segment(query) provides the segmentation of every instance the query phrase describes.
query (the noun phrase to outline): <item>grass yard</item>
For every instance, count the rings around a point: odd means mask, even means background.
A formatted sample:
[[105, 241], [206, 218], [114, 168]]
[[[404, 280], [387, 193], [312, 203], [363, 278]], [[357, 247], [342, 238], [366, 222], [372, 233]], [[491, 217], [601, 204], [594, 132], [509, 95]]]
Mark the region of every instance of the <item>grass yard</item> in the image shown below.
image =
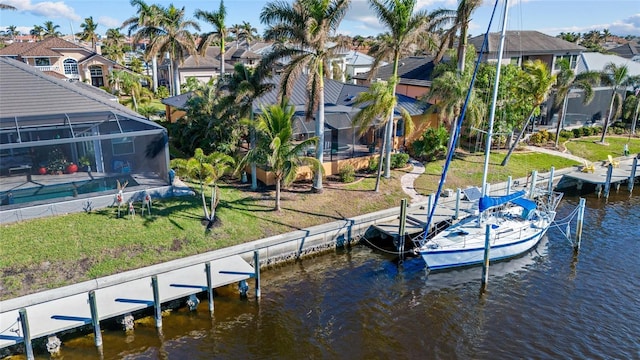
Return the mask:
[[[580, 164], [568, 159], [546, 154], [530, 152], [514, 152], [507, 166], [500, 166], [506, 152], [492, 152], [490, 156], [488, 182], [493, 183], [505, 182], [511, 175], [513, 179], [525, 177], [533, 170], [540, 172], [547, 172], [553, 166], [558, 169]], [[468, 186], [480, 186], [482, 182], [482, 175], [484, 164], [484, 153], [469, 154], [465, 153], [457, 153], [451, 163], [445, 187], [453, 189], [460, 188], [464, 189]], [[437, 189], [445, 160], [440, 160], [435, 162], [428, 163], [425, 167], [425, 173], [418, 178], [414, 185], [415, 190], [424, 195], [434, 193]]]
[[640, 139], [626, 136], [607, 136], [605, 140], [607, 144], [599, 144], [600, 136], [591, 136], [593, 137], [588, 137], [573, 139], [567, 142], [565, 146], [570, 153], [587, 159], [592, 162], [599, 161], [606, 161], [608, 155], [615, 157], [623, 156], [624, 145], [628, 143], [630, 154], [636, 154], [640, 153]]
[[405, 172], [393, 170], [391, 179], [382, 179], [379, 193], [372, 192], [376, 178], [367, 178], [350, 185], [327, 183], [322, 194], [310, 193], [311, 183], [296, 184], [282, 193], [282, 212], [273, 212], [275, 190], [250, 191], [247, 185], [232, 183], [221, 187], [221, 199], [217, 212], [219, 220], [210, 232], [206, 233], [201, 222], [203, 211], [200, 196], [176, 198], [153, 201], [153, 216], [146, 218], [137, 216], [132, 220], [128, 218], [116, 218], [116, 207], [83, 213], [34, 220], [2, 226], [2, 249], [0, 259], [0, 300], [66, 285], [233, 245], [399, 205], [401, 199], [408, 196], [402, 192], [399, 179]]

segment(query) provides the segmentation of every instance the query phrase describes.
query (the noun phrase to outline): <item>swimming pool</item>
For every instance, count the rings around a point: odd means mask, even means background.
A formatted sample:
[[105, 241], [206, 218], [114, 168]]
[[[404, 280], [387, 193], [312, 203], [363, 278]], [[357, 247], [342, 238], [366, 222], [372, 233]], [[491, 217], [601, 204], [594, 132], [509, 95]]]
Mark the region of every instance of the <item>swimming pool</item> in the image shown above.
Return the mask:
[[0, 192], [0, 205], [20, 204], [48, 200], [69, 197], [76, 197], [83, 194], [96, 193], [107, 191], [112, 191], [117, 189], [117, 181], [123, 182], [128, 182], [128, 188], [139, 185], [131, 176], [125, 175], [126, 176], [110, 177], [61, 184], [37, 186], [33, 187]]

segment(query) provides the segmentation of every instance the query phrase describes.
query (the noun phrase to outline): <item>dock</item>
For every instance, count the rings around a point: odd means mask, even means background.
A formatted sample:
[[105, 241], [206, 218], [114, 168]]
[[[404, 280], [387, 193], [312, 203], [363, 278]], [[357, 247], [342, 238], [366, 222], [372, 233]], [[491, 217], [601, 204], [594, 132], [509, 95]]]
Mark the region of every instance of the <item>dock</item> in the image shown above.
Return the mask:
[[577, 168], [570, 172], [564, 174], [557, 186], [559, 190], [572, 188], [574, 187], [578, 190], [582, 190], [584, 185], [588, 184], [594, 186], [598, 195], [604, 190], [607, 197], [608, 188], [613, 186], [617, 188], [622, 184], [627, 182], [630, 186], [630, 191], [633, 187], [633, 184], [640, 173], [638, 170], [638, 156], [621, 158], [616, 160], [617, 166], [605, 162], [598, 164], [594, 164], [592, 171], [588, 171], [583, 167]]

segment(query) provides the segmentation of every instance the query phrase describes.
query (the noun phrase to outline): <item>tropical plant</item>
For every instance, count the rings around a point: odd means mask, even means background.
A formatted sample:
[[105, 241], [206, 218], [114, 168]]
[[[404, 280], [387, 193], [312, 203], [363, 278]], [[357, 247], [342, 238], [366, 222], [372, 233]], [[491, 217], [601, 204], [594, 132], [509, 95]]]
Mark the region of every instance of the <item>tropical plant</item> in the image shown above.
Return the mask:
[[[156, 25], [161, 18], [160, 13], [163, 10], [156, 5], [148, 5], [142, 0], [130, 0], [131, 6], [137, 7], [137, 15], [129, 18], [122, 23], [121, 29], [127, 28], [128, 34], [130, 36], [135, 33], [132, 41], [136, 43], [143, 39], [146, 36], [152, 36], [153, 34], [150, 30], [148, 34], [137, 33], [142, 29]], [[153, 74], [152, 81], [152, 88], [154, 92], [158, 92], [157, 69], [157, 54], [152, 54], [147, 46], [145, 53], [145, 61], [151, 61]]]
[[612, 93], [608, 115], [605, 120], [603, 131], [600, 142], [604, 143], [608, 128], [612, 120], [615, 120], [616, 116], [620, 113], [622, 102], [622, 97], [618, 92], [618, 90], [630, 82], [628, 65], [617, 65], [613, 62], [607, 64], [604, 69], [602, 75], [602, 80], [605, 85], [611, 86], [612, 90]]
[[13, 40], [15, 39], [15, 36], [20, 35], [20, 33], [15, 25], [9, 25], [4, 32], [5, 35], [9, 37]]
[[447, 146], [449, 135], [447, 129], [442, 126], [435, 128], [431, 127], [426, 129], [423, 135], [421, 136], [411, 144], [411, 149], [413, 156], [430, 161], [436, 160], [437, 159], [446, 153]]
[[94, 51], [96, 51], [96, 44], [98, 37], [96, 31], [98, 24], [94, 22], [92, 15], [91, 17], [85, 18], [83, 23], [79, 25], [82, 31], [76, 34], [74, 34], [80, 38], [80, 40], [87, 41], [91, 42], [91, 46]]
[[458, 0], [458, 5], [456, 10], [452, 10], [442, 9], [434, 11], [431, 15], [432, 21], [440, 26], [447, 23], [453, 24], [444, 34], [442, 41], [440, 52], [438, 53], [437, 58], [441, 58], [446, 44], [453, 45], [455, 36], [459, 29], [460, 34], [458, 38], [457, 56], [458, 62], [458, 72], [463, 73], [465, 69], [465, 62], [467, 49], [468, 31], [469, 24], [471, 20], [471, 16], [476, 9], [482, 4], [482, 0]]
[[[319, 163], [323, 163], [325, 122], [324, 115], [324, 82], [325, 70], [328, 66], [328, 62], [333, 58], [339, 46], [330, 47], [326, 40], [336, 31], [350, 4], [350, 0], [297, 0], [292, 4], [279, 1], [267, 3], [260, 14], [261, 21], [268, 26], [265, 32], [265, 39], [283, 42], [261, 60], [261, 66], [268, 69], [281, 59], [289, 59], [281, 77], [281, 94], [289, 95], [299, 74], [307, 71], [307, 87], [309, 98], [306, 115], [309, 119], [316, 108], [315, 133], [319, 143], [316, 149], [316, 158]], [[322, 192], [322, 173], [316, 172], [313, 187], [316, 192]]]
[[[210, 228], [215, 220], [215, 211], [220, 199], [217, 182], [229, 169], [232, 169], [234, 162], [233, 158], [225, 154], [214, 152], [206, 156], [201, 148], [196, 148], [193, 158], [185, 159], [175, 159], [171, 161], [171, 167], [175, 170], [177, 175], [199, 183], [203, 205], [204, 217], [209, 222], [206, 228]], [[204, 186], [206, 185], [211, 186], [211, 191], [210, 212], [208, 209]]]
[[[394, 110], [396, 110], [397, 98], [395, 95], [395, 88], [397, 81], [397, 77], [393, 77], [388, 81], [381, 81], [373, 83], [367, 92], [360, 93], [354, 100], [354, 106], [364, 105], [360, 111], [353, 117], [352, 122], [362, 135], [370, 130], [372, 126], [379, 128], [384, 128], [384, 133], [382, 145], [380, 148], [380, 154], [376, 182], [374, 191], [378, 192], [385, 149], [391, 146], [387, 134], [392, 129]], [[404, 108], [399, 108], [403, 120], [405, 124], [406, 134], [410, 134], [413, 130], [413, 122], [409, 113]], [[391, 166], [390, 157], [389, 156], [389, 161], [384, 164], [386, 174]]]
[[[392, 76], [389, 83], [394, 85], [391, 90], [390, 97], [394, 102], [395, 107], [395, 85], [397, 82], [399, 59], [405, 48], [419, 37], [420, 33], [425, 31], [425, 27], [427, 20], [427, 14], [423, 11], [414, 11], [416, 4], [416, 0], [370, 0], [369, 4], [382, 24], [387, 28], [388, 32], [384, 42], [385, 46], [379, 48], [374, 56], [374, 62], [372, 65], [373, 69], [380, 63], [381, 59], [387, 56], [391, 56], [393, 63], [393, 69]], [[384, 143], [388, 144], [384, 155], [385, 163], [384, 178], [390, 178], [390, 164], [392, 132], [393, 122], [391, 118], [393, 115], [393, 107], [385, 113], [391, 119], [384, 122], [386, 125]], [[376, 192], [378, 189], [378, 181], [376, 184]]]
[[640, 109], [640, 97], [635, 95], [629, 95], [625, 100], [623, 107], [623, 118], [627, 121], [631, 122], [631, 134], [635, 136], [636, 130], [636, 126]]
[[148, 105], [142, 105], [138, 106], [137, 112], [142, 115], [147, 119], [149, 120], [152, 116], [156, 116], [158, 113], [158, 109], [154, 106], [150, 104], [146, 104]]
[[212, 25], [214, 29], [210, 32], [203, 35], [203, 39], [198, 46], [198, 52], [203, 56], [206, 52], [207, 48], [215, 42], [217, 42], [220, 48], [220, 78], [223, 78], [225, 73], [225, 53], [226, 51], [225, 42], [228, 35], [228, 30], [225, 25], [226, 11], [223, 0], [221, 0], [220, 3], [219, 10], [211, 12], [205, 11], [198, 9], [195, 13], [195, 17]]
[[239, 39], [244, 40], [246, 43], [247, 50], [249, 50], [251, 45], [251, 41], [255, 40], [258, 36], [258, 33], [256, 28], [252, 26], [249, 22], [243, 21], [242, 25], [240, 26], [240, 30]]
[[524, 71], [529, 75], [525, 77], [519, 87], [531, 98], [530, 105], [530, 110], [524, 121], [524, 125], [509, 149], [500, 166], [507, 166], [512, 153], [516, 147], [527, 128], [529, 123], [540, 106], [545, 102], [552, 88], [556, 82], [556, 75], [552, 75], [546, 64], [539, 60], [534, 61], [527, 61], [524, 65]]
[[30, 31], [30, 35], [37, 37], [38, 40], [42, 40], [44, 36], [44, 29], [43, 27], [38, 25], [34, 25], [34, 26]]
[[118, 28], [111, 28], [106, 31], [106, 37], [103, 42], [102, 50], [102, 54], [108, 58], [116, 62], [121, 62], [124, 60], [125, 36], [120, 32]]
[[0, 3], [0, 10], [16, 10], [16, 7], [15, 7], [11, 5]]
[[51, 21], [46, 21], [42, 29], [43, 29], [43, 36], [44, 38], [53, 37], [58, 37], [62, 36], [62, 33], [58, 30], [60, 26], [55, 24]]
[[124, 70], [114, 70], [109, 75], [109, 82], [112, 88], [129, 97], [126, 102], [130, 101], [131, 107], [138, 112], [138, 105], [142, 99], [149, 100], [152, 96], [149, 90], [143, 87], [141, 83], [147, 78], [142, 75]]
[[279, 104], [261, 108], [261, 113], [258, 117], [255, 125], [258, 139], [256, 148], [249, 150], [240, 163], [236, 171], [240, 170], [249, 162], [253, 161], [265, 164], [274, 175], [276, 186], [276, 192], [275, 211], [281, 211], [281, 187], [286, 186], [295, 180], [299, 166], [308, 165], [317, 173], [322, 174], [322, 164], [315, 158], [302, 155], [308, 147], [318, 145], [318, 137], [312, 137], [297, 143], [293, 143], [293, 117], [296, 109], [289, 104], [286, 98]]

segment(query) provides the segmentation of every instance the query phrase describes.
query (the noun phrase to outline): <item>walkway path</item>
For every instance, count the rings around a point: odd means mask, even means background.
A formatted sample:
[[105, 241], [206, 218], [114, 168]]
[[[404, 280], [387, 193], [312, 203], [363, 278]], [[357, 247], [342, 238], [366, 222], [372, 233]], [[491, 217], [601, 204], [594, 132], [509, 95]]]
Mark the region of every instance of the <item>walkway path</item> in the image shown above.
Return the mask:
[[588, 162], [586, 159], [564, 152], [552, 149], [542, 147], [530, 146], [524, 146], [527, 150], [535, 152], [544, 153], [557, 156], [562, 157], [576, 161], [580, 162], [581, 163]]

